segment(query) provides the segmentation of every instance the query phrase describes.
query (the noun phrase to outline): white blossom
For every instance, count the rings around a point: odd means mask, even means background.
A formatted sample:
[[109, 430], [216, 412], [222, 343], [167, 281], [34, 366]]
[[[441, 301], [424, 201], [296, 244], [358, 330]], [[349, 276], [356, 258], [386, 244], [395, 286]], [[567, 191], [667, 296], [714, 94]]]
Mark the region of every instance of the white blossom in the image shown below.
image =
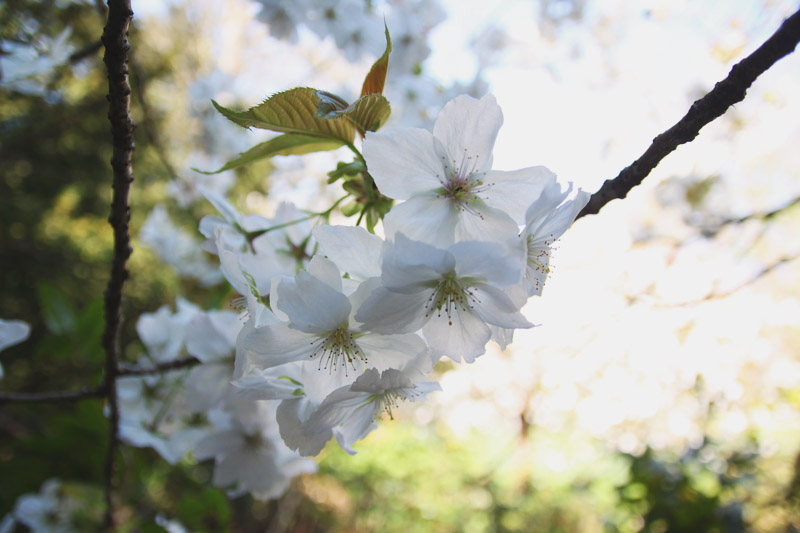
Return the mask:
[[195, 237], [185, 230], [175, 225], [163, 205], [158, 205], [151, 211], [141, 229], [139, 235], [139, 240], [180, 275], [195, 279], [205, 286], [215, 285], [221, 281], [220, 272], [209, 263], [206, 254]]
[[377, 334], [364, 330], [354, 318], [355, 311], [379, 283], [377, 278], [359, 285], [354, 280], [342, 279], [336, 264], [318, 255], [308, 265], [309, 270], [299, 272], [295, 278], [283, 278], [277, 285], [274, 307], [286, 315], [289, 321], [256, 328], [240, 342], [251, 362], [258, 368], [266, 369], [298, 361], [305, 361], [305, 373], [315, 381], [321, 380], [329, 384], [324, 393], [349, 383], [371, 366], [381, 370], [397, 366], [427, 350], [419, 336], [411, 334]]
[[580, 189], [572, 199], [567, 199], [572, 189], [572, 183], [563, 193], [559, 184], [554, 180], [545, 187], [541, 195], [528, 209], [526, 213], [526, 225], [520, 236], [520, 240], [525, 250], [527, 258], [523, 282], [529, 296], [541, 294], [546, 277], [550, 270], [549, 264], [552, 245], [570, 226], [579, 212], [589, 200], [590, 194]]
[[12, 514], [13, 518], [37, 533], [69, 533], [78, 531], [73, 520], [73, 516], [80, 506], [78, 501], [70, 497], [63, 491], [61, 482], [57, 479], [49, 479], [43, 483], [40, 494], [26, 494], [18, 498]]
[[[234, 494], [245, 490], [260, 500], [277, 498], [285, 491], [291, 478], [303, 473], [315, 472], [316, 465], [287, 448], [280, 439], [275, 418], [276, 402], [256, 402], [248, 401], [242, 405], [232, 405], [226, 416], [216, 416], [214, 422], [217, 430], [200, 441], [194, 451], [197, 460], [215, 459], [215, 466], [212, 480], [215, 486], [223, 487], [234, 485]], [[246, 413], [248, 417], [242, 418], [239, 413]]]
[[285, 421], [281, 426], [281, 434], [291, 448], [298, 449], [302, 455], [317, 455], [331, 437], [335, 437], [340, 446], [349, 454], [356, 454], [351, 445], [363, 438], [376, 427], [375, 421], [385, 412], [393, 419], [392, 409], [397, 407], [399, 401], [421, 399], [430, 391], [441, 390], [437, 382], [414, 382], [417, 373], [412, 364], [408, 370], [392, 368], [380, 372], [373, 368], [368, 369], [351, 385], [342, 387], [332, 392], [302, 423], [296, 424], [295, 431], [284, 431]]
[[384, 132], [367, 134], [363, 146], [368, 169], [382, 193], [397, 200], [406, 200], [393, 208], [384, 219], [387, 236], [392, 237], [400, 232], [413, 239], [444, 247], [463, 240], [503, 240], [517, 234], [526, 210], [554, 175], [542, 166], [507, 172], [492, 170], [492, 152], [496, 137], [503, 120], [502, 113], [493, 96], [488, 95], [479, 100], [463, 94], [449, 102], [438, 116], [432, 134], [426, 130], [410, 128], [398, 128]]
[[143, 313], [137, 321], [136, 328], [140, 339], [147, 348], [148, 354], [153, 361], [158, 362], [169, 361], [178, 358], [185, 344], [189, 323], [200, 310], [197, 306], [179, 297], [176, 301], [176, 310], [174, 314], [168, 305], [160, 307], [155, 313]]
[[[6, 320], [0, 319], [0, 351], [26, 340], [30, 334], [30, 326], [26, 322], [19, 320]], [[0, 380], [4, 375], [2, 365], [0, 365]]]
[[497, 243], [472, 241], [458, 243], [445, 249], [409, 239], [400, 232], [393, 241], [386, 244], [383, 256], [381, 284], [364, 302], [355, 316], [357, 321], [363, 322], [363, 328], [380, 333], [408, 333], [421, 329], [435, 359], [444, 354], [457, 361], [471, 362], [485, 351], [485, 345], [491, 336], [490, 325], [506, 328], [526, 328], [532, 326], [519, 312], [520, 304], [514, 301], [504, 292], [505, 288], [517, 283], [520, 278], [523, 259], [513, 248]]

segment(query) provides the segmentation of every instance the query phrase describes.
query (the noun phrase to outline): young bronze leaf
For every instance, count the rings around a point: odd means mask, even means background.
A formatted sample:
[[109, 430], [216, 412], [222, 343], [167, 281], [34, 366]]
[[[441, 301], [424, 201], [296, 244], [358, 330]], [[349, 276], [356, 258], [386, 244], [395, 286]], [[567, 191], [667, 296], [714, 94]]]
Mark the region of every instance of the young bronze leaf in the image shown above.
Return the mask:
[[317, 117], [328, 119], [337, 117], [341, 114], [339, 112], [347, 108], [349, 104], [343, 99], [335, 94], [320, 90], [316, 93], [320, 102], [317, 108]]
[[392, 50], [392, 46], [388, 26], [385, 25], [385, 33], [387, 45], [384, 53], [372, 66], [363, 83], [361, 94], [362, 97], [370, 94], [382, 94], [387, 73], [389, 60], [389, 56]]
[[329, 140], [340, 140], [346, 143], [353, 142], [355, 131], [351, 123], [344, 118], [326, 119], [317, 116], [320, 99], [315, 88], [294, 88], [274, 95], [262, 103], [245, 111], [238, 112], [226, 108], [211, 100], [217, 110], [234, 123], [246, 128], [253, 127], [286, 133], [306, 135]]
[[332, 150], [340, 147], [345, 143], [341, 140], [335, 139], [324, 139], [307, 135], [293, 134], [283, 134], [255, 146], [227, 163], [219, 169], [211, 172], [194, 169], [195, 171], [205, 174], [215, 174], [241, 166], [268, 157], [283, 155], [299, 155], [314, 152]]
[[386, 121], [389, 117], [391, 112], [390, 104], [386, 98], [379, 94], [370, 94], [360, 98], [344, 111], [343, 115], [352, 122], [362, 136], [367, 131], [377, 131]]
[[379, 94], [370, 94], [360, 98], [349, 106], [343, 109], [329, 109], [323, 116], [329, 119], [343, 117], [351, 122], [362, 137], [368, 131], [377, 131], [386, 121], [390, 115], [391, 111], [390, 105], [387, 99]]

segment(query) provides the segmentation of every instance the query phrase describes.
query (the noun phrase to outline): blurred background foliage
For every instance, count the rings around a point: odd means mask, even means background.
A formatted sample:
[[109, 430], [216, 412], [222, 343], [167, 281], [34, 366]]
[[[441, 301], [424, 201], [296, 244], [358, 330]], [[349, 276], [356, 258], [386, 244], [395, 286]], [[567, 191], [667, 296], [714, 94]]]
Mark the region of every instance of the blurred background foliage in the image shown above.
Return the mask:
[[[119, 498], [124, 531], [164, 531], [154, 522], [157, 515], [178, 519], [189, 531], [528, 532], [619, 531], [677, 532], [800, 531], [800, 468], [781, 455], [763, 454], [756, 435], [735, 443], [716, 442], [710, 436], [677, 452], [647, 448], [636, 453], [621, 452], [599, 439], [572, 440], [568, 435], [524, 422], [515, 437], [487, 433], [451, 434], [446, 428], [416, 424], [410, 411], [371, 435], [353, 458], [332, 445], [322, 454], [319, 474], [302, 476], [280, 500], [262, 503], [247, 496], [228, 498], [224, 490], [210, 487], [211, 465], [186, 460], [173, 467], [151, 450], [122, 447]], [[55, 37], [68, 27], [75, 54], [48, 77], [41, 95], [0, 88], [0, 317], [23, 319], [32, 325], [31, 341], [3, 352], [3, 389], [29, 392], [72, 389], [100, 382], [103, 362], [99, 341], [103, 326], [102, 297], [108, 275], [113, 240], [107, 219], [110, 199], [110, 149], [105, 76], [98, 40], [104, 24], [105, 7], [98, 3], [6, 0], [0, 8], [0, 38], [4, 43], [25, 42], [40, 34]], [[133, 113], [137, 125], [132, 200], [132, 235], [137, 235], [152, 207], [169, 199], [166, 185], [189, 170], [172, 167], [203, 140], [191, 112], [164, 104], [163, 91], [183, 94], [209, 52], [192, 32], [191, 13], [175, 6], [168, 19], [145, 35], [135, 22], [131, 30]], [[0, 411], [0, 518], [11, 510], [19, 495], [38, 491], [44, 479], [57, 477], [87, 504], [84, 518], [90, 525], [100, 518], [107, 425], [100, 401], [87, 400], [74, 404], [4, 405]], [[128, 362], [143, 352], [135, 333], [135, 318], [185, 295], [200, 306], [211, 307], [227, 301], [228, 291], [185, 279], [163, 265], [151, 251], [135, 242], [124, 310], [126, 319], [122, 340]], [[229, 196], [236, 202], [253, 190], [268, 191], [268, 164], [239, 169]], [[685, 193], [683, 204], [698, 210], [717, 179], [710, 177], [675, 185]], [[201, 202], [179, 210], [174, 203], [170, 214], [180, 227], [191, 228], [212, 209]], [[548, 458], [554, 449], [580, 459], [555, 468]]]

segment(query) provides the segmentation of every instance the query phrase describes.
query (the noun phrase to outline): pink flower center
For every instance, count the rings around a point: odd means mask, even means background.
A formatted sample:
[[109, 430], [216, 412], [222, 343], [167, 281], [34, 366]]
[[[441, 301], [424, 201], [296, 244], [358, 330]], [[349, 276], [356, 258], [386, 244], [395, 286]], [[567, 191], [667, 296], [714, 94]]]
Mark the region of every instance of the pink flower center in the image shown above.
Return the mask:
[[439, 191], [439, 196], [450, 200], [454, 206], [460, 210], [468, 212], [483, 218], [481, 214], [473, 204], [482, 199], [480, 195], [491, 187], [494, 183], [485, 183], [483, 180], [485, 173], [478, 170], [479, 155], [472, 156], [464, 149], [461, 160], [449, 159], [445, 156], [441, 156], [443, 167], [443, 175], [436, 175], [443, 187]]

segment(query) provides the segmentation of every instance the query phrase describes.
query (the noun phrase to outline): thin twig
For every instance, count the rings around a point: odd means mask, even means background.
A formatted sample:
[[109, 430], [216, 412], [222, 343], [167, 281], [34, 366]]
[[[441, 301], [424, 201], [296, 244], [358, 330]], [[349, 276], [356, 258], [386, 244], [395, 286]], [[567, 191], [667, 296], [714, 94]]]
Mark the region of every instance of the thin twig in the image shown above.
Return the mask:
[[186, 357], [148, 367], [142, 367], [134, 365], [121, 365], [118, 374], [119, 377], [132, 376], [140, 376], [145, 375], [160, 374], [168, 371], [192, 367], [201, 363], [200, 360], [194, 357]]
[[714, 289], [704, 297], [687, 301], [683, 301], [675, 304], [657, 305], [659, 307], [680, 307], [696, 305], [709, 301], [727, 298], [737, 292], [755, 283], [779, 267], [785, 264], [796, 260], [800, 258], [800, 254], [796, 255], [786, 256], [780, 258], [774, 262], [765, 266], [744, 282], [732, 288], [722, 292], [719, 292]]
[[727, 77], [716, 85], [710, 92], [693, 104], [685, 116], [671, 128], [656, 137], [642, 156], [620, 172], [616, 178], [605, 181], [601, 188], [593, 194], [588, 203], [576, 218], [598, 213], [603, 206], [615, 199], [625, 198], [630, 190], [641, 183], [644, 179], [664, 158], [681, 144], [692, 141], [698, 134], [701, 128], [723, 114], [732, 105], [743, 100], [747, 90], [759, 75], [763, 73], [781, 58], [793, 52], [800, 39], [800, 9], [783, 22], [779, 29], [761, 46], [749, 56], [734, 66]]
[[78, 50], [74, 52], [67, 58], [70, 63], [77, 63], [90, 56], [97, 53], [103, 46], [102, 41], [96, 41], [98, 42], [91, 43]]
[[83, 399], [103, 397], [106, 395], [106, 389], [103, 385], [90, 388], [84, 388], [72, 391], [64, 391], [37, 393], [8, 393], [0, 394], [0, 404], [16, 402], [21, 403], [56, 402], [68, 402], [79, 401]]
[[713, 291], [702, 299], [705, 301], [724, 298], [730, 296], [736, 292], [748, 286], [753, 284], [779, 267], [787, 263], [791, 262], [800, 258], [800, 255], [796, 255], [792, 256], [785, 256], [764, 267], [746, 281], [735, 287], [726, 291], [722, 292]]
[[152, 111], [146, 97], [145, 81], [141, 71], [138, 67], [135, 60], [131, 59], [129, 66], [130, 70], [134, 77], [135, 84], [133, 89], [141, 112], [141, 122], [146, 136], [149, 143], [155, 150], [156, 154], [172, 180], [179, 180], [180, 177], [170, 161], [159, 136], [156, 129], [152, 127], [154, 120]]
[[105, 525], [106, 529], [114, 529], [112, 491], [115, 466], [115, 455], [118, 447], [119, 411], [116, 382], [119, 371], [119, 332], [122, 319], [123, 285], [128, 276], [127, 260], [132, 252], [129, 225], [130, 220], [129, 197], [131, 184], [133, 180], [132, 157], [134, 148], [133, 133], [135, 125], [130, 116], [130, 99], [131, 89], [128, 77], [128, 58], [129, 46], [127, 34], [133, 14], [130, 0], [108, 0], [108, 17], [101, 41], [105, 47], [104, 62], [108, 71], [109, 89], [109, 118], [113, 141], [111, 164], [113, 171], [113, 196], [109, 220], [114, 232], [114, 253], [110, 278], [105, 295], [105, 328], [102, 341], [106, 356], [104, 385], [107, 393], [110, 415], [109, 447], [105, 468], [105, 498], [106, 502]]
[[764, 221], [768, 221], [776, 217], [786, 211], [791, 209], [800, 204], [800, 196], [799, 196], [779, 207], [766, 212], [754, 213], [736, 218], [724, 219], [717, 224], [721, 227], [728, 225], [745, 223], [744, 222], [755, 219]]
[[[693, 217], [684, 217], [689, 225], [699, 229], [704, 238], [713, 238], [726, 227], [739, 225], [751, 221], [756, 220], [766, 223], [780, 216], [785, 212], [789, 211], [800, 205], [800, 195], [778, 207], [768, 211], [750, 213], [750, 214], [739, 217], [727, 218], [712, 214], [703, 214]], [[760, 233], [754, 240], [754, 244], [765, 234], [767, 227], [765, 223]]]

